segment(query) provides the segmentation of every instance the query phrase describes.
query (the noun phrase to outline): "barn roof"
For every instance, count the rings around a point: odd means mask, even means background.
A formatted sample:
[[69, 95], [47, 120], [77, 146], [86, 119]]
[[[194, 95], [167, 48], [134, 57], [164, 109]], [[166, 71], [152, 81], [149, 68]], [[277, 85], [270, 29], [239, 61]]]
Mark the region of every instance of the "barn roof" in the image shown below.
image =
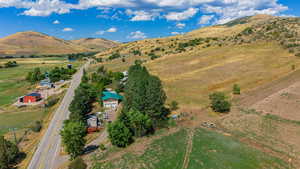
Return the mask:
[[41, 94], [36, 92], [32, 92], [34, 93], [31, 93], [25, 96], [29, 96], [40, 97], [41, 95]]

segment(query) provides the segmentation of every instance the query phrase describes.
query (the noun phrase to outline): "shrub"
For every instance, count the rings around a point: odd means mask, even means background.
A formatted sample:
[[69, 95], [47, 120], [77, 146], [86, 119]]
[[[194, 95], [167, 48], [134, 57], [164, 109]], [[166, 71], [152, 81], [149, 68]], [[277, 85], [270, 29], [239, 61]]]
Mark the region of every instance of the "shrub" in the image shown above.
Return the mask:
[[78, 157], [70, 163], [68, 167], [70, 169], [86, 169], [87, 168], [87, 164], [81, 159], [83, 158]]
[[209, 95], [209, 99], [211, 100], [211, 108], [216, 112], [224, 113], [229, 112], [231, 107], [231, 103], [227, 100], [227, 98], [224, 93], [220, 92], [216, 92], [214, 93], [213, 93]]
[[240, 86], [238, 84], [234, 84], [233, 87], [233, 94], [238, 95], [240, 94]]
[[55, 105], [57, 102], [58, 104], [59, 98], [50, 98], [47, 102], [45, 106], [47, 107], [51, 107]]
[[99, 147], [102, 151], [106, 150], [106, 148], [104, 144], [100, 144]]
[[41, 121], [36, 121], [31, 127], [30, 129], [34, 132], [40, 132], [41, 128], [42, 130], [42, 125]]
[[174, 101], [172, 101], [169, 106], [171, 111], [174, 111], [178, 109], [178, 102]]
[[128, 128], [126, 127], [124, 123], [119, 120], [118, 120], [114, 122], [110, 124], [109, 123], [108, 129], [109, 137], [111, 141], [112, 145], [114, 145], [118, 147], [125, 147], [127, 146], [133, 141], [132, 134]]

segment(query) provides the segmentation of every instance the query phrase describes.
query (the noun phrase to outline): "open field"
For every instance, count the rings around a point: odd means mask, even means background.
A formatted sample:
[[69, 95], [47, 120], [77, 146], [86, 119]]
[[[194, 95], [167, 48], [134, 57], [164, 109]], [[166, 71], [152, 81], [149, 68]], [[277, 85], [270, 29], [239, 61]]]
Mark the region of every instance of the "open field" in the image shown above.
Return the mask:
[[[250, 90], [260, 85], [267, 83], [284, 76], [292, 72], [292, 65], [296, 65], [296, 70], [300, 65], [300, 59], [289, 53], [276, 43], [262, 42], [254, 44], [247, 44], [235, 46], [221, 47], [214, 47], [196, 50], [179, 54], [167, 55], [152, 61], [148, 61], [145, 65], [151, 73], [159, 76], [163, 82], [169, 101], [174, 100], [178, 101], [181, 108], [193, 108], [200, 109], [208, 105], [208, 95], [212, 92], [217, 90], [229, 93], [235, 83], [239, 84], [243, 92]], [[137, 59], [145, 59], [145, 57], [132, 56], [127, 58], [126, 62], [122, 62], [121, 59], [105, 62], [104, 65], [110, 70], [116, 70], [120, 71], [125, 70]]]
[[[42, 71], [44, 71], [48, 70], [57, 66], [65, 66], [69, 63], [66, 58], [62, 58], [55, 57], [51, 58], [28, 58], [6, 59], [0, 59], [0, 65], [1, 65], [9, 61], [16, 61], [19, 65], [18, 67], [10, 68], [0, 69], [0, 106], [1, 106], [13, 103], [19, 97], [25, 94], [29, 91], [33, 89], [34, 85], [33, 87], [29, 82], [25, 81], [26, 76], [28, 72], [32, 71], [35, 67], [40, 67]], [[74, 62], [70, 63], [72, 64], [76, 67], [77, 67], [82, 63], [80, 62]], [[1, 107], [0, 109], [0, 114], [1, 112]]]
[[[174, 133], [164, 136], [155, 140], [144, 148], [139, 147], [142, 143], [138, 142], [132, 147], [127, 148], [133, 150], [139, 149], [140, 152], [129, 151], [118, 156], [118, 152], [112, 152], [114, 155], [107, 154], [100, 157], [102, 161], [107, 161], [104, 163], [100, 163], [94, 168], [152, 168], [161, 169], [170, 168], [174, 169], [189, 168], [205, 169], [212, 168], [228, 169], [229, 168], [258, 169], [266, 168], [270, 169], [288, 168], [288, 165], [283, 161], [252, 148], [245, 145], [228, 136], [224, 136], [218, 133], [204, 129], [195, 129], [194, 137], [190, 139], [187, 129], [182, 129]], [[189, 143], [187, 142], [192, 141], [191, 151], [187, 153]], [[184, 165], [184, 159], [188, 159], [186, 165]]]

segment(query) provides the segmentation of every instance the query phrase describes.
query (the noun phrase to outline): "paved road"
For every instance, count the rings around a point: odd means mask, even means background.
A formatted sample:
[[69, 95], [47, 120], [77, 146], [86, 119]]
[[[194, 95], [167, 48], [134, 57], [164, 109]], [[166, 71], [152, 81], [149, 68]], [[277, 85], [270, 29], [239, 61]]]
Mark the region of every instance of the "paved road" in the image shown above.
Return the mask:
[[81, 78], [83, 74], [83, 68], [86, 68], [89, 64], [90, 63], [86, 63], [73, 77], [71, 84], [60, 105], [56, 111], [52, 120], [50, 123], [46, 132], [39, 144], [35, 153], [28, 167], [28, 169], [54, 169], [57, 164], [58, 157], [60, 152], [61, 142], [60, 134], [59, 134], [63, 124], [63, 121], [68, 118], [69, 114], [68, 108], [70, 104], [73, 99], [75, 90], [79, 85], [81, 81]]

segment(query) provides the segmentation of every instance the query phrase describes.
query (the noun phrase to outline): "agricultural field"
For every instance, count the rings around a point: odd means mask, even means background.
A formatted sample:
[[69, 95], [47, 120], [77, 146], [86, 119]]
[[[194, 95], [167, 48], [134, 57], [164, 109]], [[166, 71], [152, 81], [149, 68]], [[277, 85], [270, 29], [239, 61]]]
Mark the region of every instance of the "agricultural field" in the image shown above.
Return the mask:
[[[6, 59], [0, 59], [0, 65], [1, 65], [9, 61], [16, 61], [20, 66], [9, 68], [4, 68], [0, 69], [0, 130], [0, 134], [7, 133], [11, 128], [22, 129], [37, 121], [44, 119], [48, 115], [49, 111], [39, 107], [38, 106], [22, 108], [17, 108], [11, 104], [15, 102], [17, 98], [33, 90], [34, 90], [35, 86], [25, 80], [27, 73], [37, 67], [40, 67], [42, 71], [46, 71], [51, 69], [57, 66], [65, 66], [70, 63], [66, 58], [59, 58], [54, 57], [52, 58], [28, 58]], [[75, 68], [79, 66], [83, 63], [78, 61], [79, 62], [72, 62]]]
[[[26, 76], [28, 72], [32, 71], [35, 67], [40, 67], [42, 71], [50, 70], [52, 68], [61, 66], [65, 66], [69, 63], [66, 58], [60, 57], [55, 57], [51, 58], [28, 58], [6, 59], [0, 59], [0, 65], [2, 65], [7, 62], [10, 61], [15, 61], [20, 65], [16, 67], [0, 69], [0, 106], [8, 105], [16, 101], [17, 98], [25, 94], [29, 91], [34, 88], [29, 82], [25, 81]], [[72, 64], [76, 67], [77, 67], [83, 63], [79, 62], [72, 62]], [[1, 112], [1, 107], [0, 108], [0, 114]]]
[[[195, 168], [199, 169], [216, 168], [224, 169], [233, 168], [253, 169], [262, 168], [275, 169], [288, 168], [288, 165], [280, 159], [270, 156], [258, 150], [252, 148], [236, 140], [229, 136], [225, 136], [216, 132], [199, 128], [194, 131], [192, 136], [189, 135], [190, 131], [186, 129], [181, 129], [168, 135], [165, 135], [148, 144], [143, 144], [142, 141], [136, 143], [127, 149], [135, 150], [138, 149], [138, 152], [122, 150], [109, 153], [98, 157], [102, 162], [98, 162], [94, 168], [96, 169], [101, 168], [152, 168], [161, 169], [170, 168], [175, 169], [188, 168], [192, 169]], [[148, 147], [141, 147], [142, 144]]]

